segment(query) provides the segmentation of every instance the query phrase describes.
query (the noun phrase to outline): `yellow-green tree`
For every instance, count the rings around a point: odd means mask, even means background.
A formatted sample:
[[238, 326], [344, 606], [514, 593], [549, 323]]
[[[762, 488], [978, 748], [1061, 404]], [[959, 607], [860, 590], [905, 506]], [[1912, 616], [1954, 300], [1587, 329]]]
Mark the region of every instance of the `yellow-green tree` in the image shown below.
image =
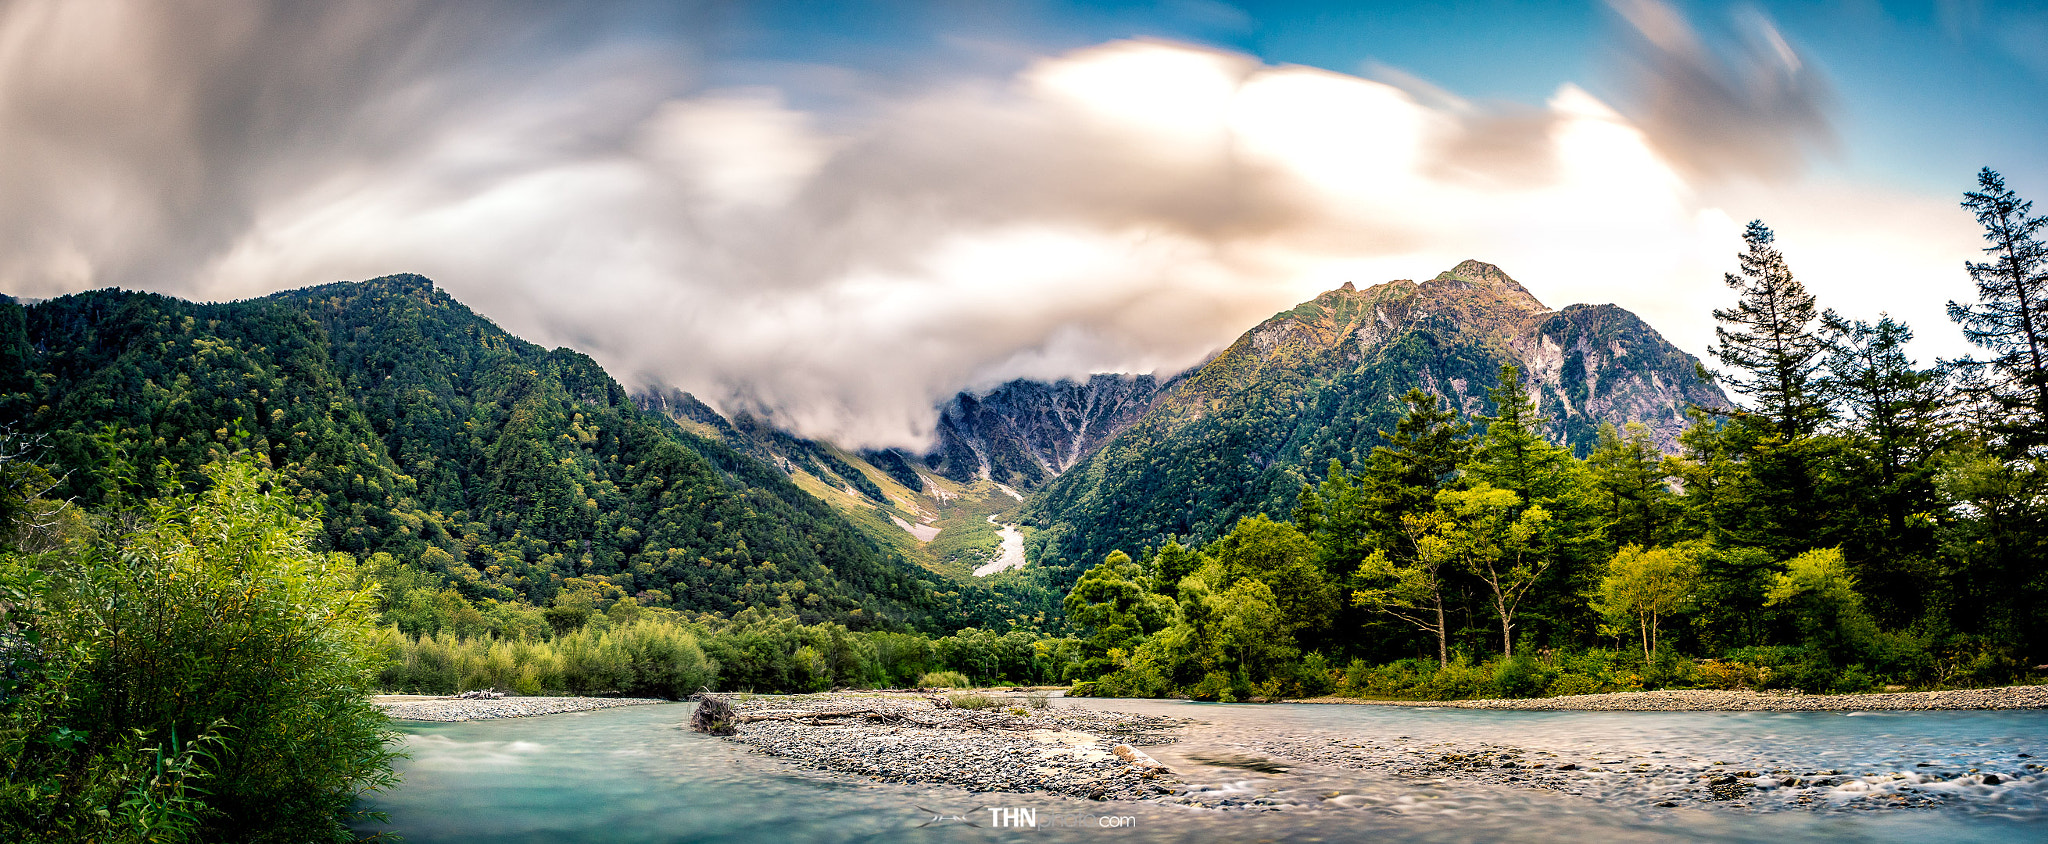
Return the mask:
[[1439, 510], [1401, 516], [1401, 525], [1408, 547], [1400, 556], [1389, 554], [1385, 548], [1376, 549], [1360, 563], [1355, 579], [1362, 585], [1351, 594], [1354, 605], [1394, 618], [1432, 636], [1436, 640], [1440, 666], [1448, 665], [1448, 627], [1444, 596], [1443, 569], [1458, 557], [1450, 517]]
[[1447, 518], [1439, 523], [1438, 534], [1458, 565], [1484, 582], [1490, 590], [1492, 607], [1500, 623], [1504, 657], [1511, 657], [1514, 627], [1520, 604], [1555, 560], [1543, 546], [1552, 520], [1549, 511], [1539, 506], [1521, 507], [1522, 498], [1514, 492], [1481, 482], [1467, 489], [1444, 490], [1437, 497], [1439, 506]]
[[1696, 556], [1688, 549], [1677, 547], [1646, 548], [1632, 544], [1623, 548], [1609, 561], [1607, 574], [1601, 580], [1593, 603], [1593, 607], [1618, 625], [1633, 622], [1639, 629], [1645, 660], [1650, 660], [1657, 648], [1659, 628], [1662, 620], [1685, 607], [1690, 600], [1699, 572]]

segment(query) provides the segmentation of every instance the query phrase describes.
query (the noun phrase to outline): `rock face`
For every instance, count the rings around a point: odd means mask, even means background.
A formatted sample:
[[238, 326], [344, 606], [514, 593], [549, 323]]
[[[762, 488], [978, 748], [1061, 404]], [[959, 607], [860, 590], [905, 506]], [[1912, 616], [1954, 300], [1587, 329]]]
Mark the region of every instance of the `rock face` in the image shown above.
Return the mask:
[[939, 412], [936, 446], [922, 460], [935, 472], [958, 481], [986, 478], [1023, 490], [1035, 489], [1080, 462], [1111, 438], [1142, 418], [1163, 386], [1153, 375], [1095, 375], [1083, 382], [1066, 380], [1050, 383], [1017, 379], [984, 394], [960, 393]]
[[1584, 455], [1596, 440], [1600, 424], [1639, 421], [1651, 427], [1660, 445], [1672, 450], [1689, 406], [1727, 407], [1727, 397], [1700, 377], [1697, 363], [1632, 314], [1613, 305], [1577, 305], [1552, 311], [1496, 266], [1470, 260], [1425, 282], [1393, 281], [1359, 290], [1348, 284], [1264, 321], [1203, 366], [1163, 387], [1143, 417], [1051, 483], [1033, 502], [1028, 516], [1050, 533], [1041, 562], [1077, 573], [1111, 550], [1138, 551], [1173, 536], [1200, 541], [1222, 534], [1242, 516], [1263, 512], [1284, 518], [1303, 482], [1319, 477], [1331, 458], [1356, 465], [1405, 412], [1399, 398], [1413, 387], [1443, 397], [1467, 414], [1490, 412], [1489, 392], [1503, 363], [1517, 363], [1554, 440]]

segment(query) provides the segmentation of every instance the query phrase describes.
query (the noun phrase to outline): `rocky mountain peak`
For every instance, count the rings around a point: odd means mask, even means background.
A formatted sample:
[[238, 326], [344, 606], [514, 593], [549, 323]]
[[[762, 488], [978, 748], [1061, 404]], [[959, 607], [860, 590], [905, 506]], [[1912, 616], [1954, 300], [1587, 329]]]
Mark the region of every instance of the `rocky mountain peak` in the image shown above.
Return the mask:
[[1455, 285], [1494, 291], [1519, 305], [1531, 310], [1549, 310], [1546, 306], [1516, 281], [1497, 266], [1473, 259], [1468, 259], [1439, 275], [1426, 284], [1439, 287]]

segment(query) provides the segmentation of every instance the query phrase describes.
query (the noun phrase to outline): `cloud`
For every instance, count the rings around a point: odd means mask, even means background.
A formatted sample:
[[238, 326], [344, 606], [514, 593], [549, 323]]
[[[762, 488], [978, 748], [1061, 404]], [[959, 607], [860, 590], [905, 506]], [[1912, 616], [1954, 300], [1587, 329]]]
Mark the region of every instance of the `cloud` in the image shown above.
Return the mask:
[[[1821, 202], [1754, 180], [1723, 186], [1700, 171], [1754, 145], [1770, 123], [1676, 151], [1656, 108], [1631, 116], [1570, 85], [1533, 109], [1482, 108], [1447, 94], [1166, 41], [1122, 41], [1040, 57], [1003, 76], [920, 75], [916, 85], [819, 70], [769, 73], [783, 84], [706, 87], [722, 31], [715, 15], [649, 23], [633, 6], [596, 21], [549, 10], [437, 4], [123, 5], [27, 1], [0, 6], [0, 146], [22, 152], [0, 162], [0, 288], [35, 296], [112, 283], [216, 300], [402, 271], [422, 272], [516, 334], [589, 352], [628, 384], [664, 383], [848, 446], [922, 445], [945, 397], [1018, 377], [1058, 378], [1098, 371], [1174, 371], [1197, 362], [1262, 318], [1340, 283], [1429, 276], [1471, 256], [1499, 263], [1552, 305], [1611, 300], [1632, 308], [1697, 353], [1751, 209], [1807, 210], [1779, 229], [1797, 270], [1806, 243], [1888, 251], [1882, 237], [1910, 239], [1920, 250], [1877, 271], [1916, 270], [1947, 254], [1936, 203], [1905, 196], [1867, 203], [1850, 187]], [[1685, 44], [1690, 30], [1650, 8], [1636, 30], [1653, 44]], [[790, 80], [826, 77], [828, 96]]]
[[1779, 178], [1797, 174], [1812, 151], [1831, 149], [1836, 139], [1828, 115], [1833, 93], [1825, 78], [1792, 47], [1768, 16], [1751, 6], [1736, 17], [1744, 39], [1740, 49], [1721, 54], [1709, 49], [1679, 11], [1661, 0], [1609, 0], [1611, 6], [1634, 31], [1624, 58], [1638, 123], [1661, 153], [1693, 175], [1712, 177], [1747, 175]]

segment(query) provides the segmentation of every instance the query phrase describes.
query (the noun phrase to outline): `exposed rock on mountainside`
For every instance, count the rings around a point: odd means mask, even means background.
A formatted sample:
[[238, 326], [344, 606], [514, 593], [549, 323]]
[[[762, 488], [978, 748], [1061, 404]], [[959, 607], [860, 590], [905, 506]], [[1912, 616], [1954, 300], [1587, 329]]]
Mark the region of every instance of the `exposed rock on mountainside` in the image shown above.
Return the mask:
[[1399, 397], [1415, 386], [1444, 397], [1467, 414], [1491, 411], [1487, 394], [1504, 362], [1518, 364], [1554, 439], [1583, 454], [1594, 443], [1601, 422], [1649, 424], [1665, 448], [1673, 447], [1688, 406], [1727, 407], [1725, 395], [1700, 377], [1697, 363], [1633, 315], [1613, 305], [1577, 305], [1553, 312], [1496, 266], [1468, 260], [1426, 282], [1394, 281], [1359, 290], [1348, 284], [1262, 322], [1209, 362], [1162, 391], [1142, 419], [1046, 487], [1028, 511], [1042, 533], [1043, 563], [1076, 573], [1115, 548], [1135, 552], [1174, 536], [1199, 540], [1217, 536], [1244, 515], [1262, 512], [1284, 517], [1299, 489], [1333, 457], [1355, 465], [1403, 413]]
[[935, 448], [924, 458], [925, 464], [946, 477], [963, 482], [984, 477], [1022, 490], [1032, 490], [1078, 463], [1107, 440], [1141, 419], [1163, 386], [1153, 375], [1095, 375], [1084, 382], [1065, 380], [1054, 383], [1014, 380], [980, 396], [962, 392], [940, 411]]

